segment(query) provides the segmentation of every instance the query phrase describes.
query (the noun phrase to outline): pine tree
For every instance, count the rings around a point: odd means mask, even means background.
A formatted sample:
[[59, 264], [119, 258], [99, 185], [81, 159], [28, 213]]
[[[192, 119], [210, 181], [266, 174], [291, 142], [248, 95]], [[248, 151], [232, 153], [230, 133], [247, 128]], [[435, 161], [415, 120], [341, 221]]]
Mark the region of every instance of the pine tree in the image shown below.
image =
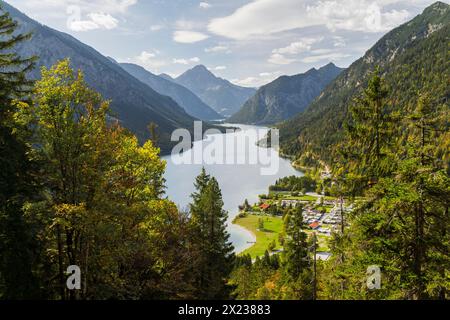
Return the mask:
[[194, 182], [194, 186], [196, 191], [190, 197], [194, 200], [190, 205], [190, 209], [192, 220], [195, 224], [201, 228], [205, 228], [206, 219], [205, 214], [201, 207], [201, 200], [204, 194], [208, 184], [211, 179], [211, 176], [207, 174], [205, 168], [202, 168], [200, 175], [196, 177], [196, 181]]
[[343, 150], [341, 153], [344, 173], [350, 175], [348, 188], [351, 190], [360, 190], [366, 186], [376, 183], [379, 178], [387, 175], [392, 172], [393, 168], [392, 154], [391, 149], [394, 136], [394, 124], [396, 116], [392, 111], [393, 106], [387, 101], [388, 91], [383, 77], [381, 77], [379, 67], [373, 73], [368, 84], [361, 97], [355, 99], [354, 105], [350, 108], [351, 118], [345, 125], [346, 129], [346, 139], [341, 147]]
[[14, 49], [19, 43], [28, 39], [30, 35], [14, 34], [17, 28], [17, 23], [11, 19], [8, 13], [4, 12], [0, 3], [0, 298], [19, 299], [39, 296], [38, 281], [32, 273], [32, 266], [36, 259], [33, 249], [37, 247], [31, 225], [25, 219], [22, 208], [26, 200], [32, 197], [36, 191], [33, 175], [35, 165], [28, 157], [29, 147], [23, 139], [28, 135], [27, 128], [18, 123], [14, 116], [16, 109], [16, 102], [26, 100], [30, 92], [32, 83], [26, 79], [26, 74], [33, 66], [33, 58], [25, 59], [14, 53]]
[[289, 298], [300, 299], [312, 299], [312, 278], [307, 234], [303, 231], [305, 227], [303, 220], [303, 208], [299, 205], [289, 213], [289, 218], [285, 219], [286, 223], [286, 238], [284, 248], [284, 264], [285, 280], [288, 286], [292, 291], [294, 295]]
[[226, 284], [227, 279], [232, 269], [234, 256], [232, 244], [228, 241], [230, 236], [226, 230], [228, 213], [223, 210], [223, 203], [221, 191], [216, 179], [207, 175], [204, 168], [201, 173], [197, 178], [195, 183], [196, 191], [192, 196], [193, 202], [191, 205], [191, 217], [194, 233], [196, 235], [193, 239], [198, 255], [196, 261], [196, 284], [198, 292], [196, 296], [200, 299], [219, 299], [228, 298], [230, 294], [230, 289]]

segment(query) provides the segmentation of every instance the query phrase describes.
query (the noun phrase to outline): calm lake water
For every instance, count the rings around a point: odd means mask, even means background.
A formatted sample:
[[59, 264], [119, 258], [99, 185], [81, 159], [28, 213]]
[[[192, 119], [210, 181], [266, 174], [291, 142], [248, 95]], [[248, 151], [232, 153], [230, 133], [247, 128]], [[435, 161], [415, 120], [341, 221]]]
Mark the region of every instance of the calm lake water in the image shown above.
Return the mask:
[[[167, 156], [163, 158], [168, 162], [165, 176], [167, 189], [166, 195], [182, 209], [187, 208], [191, 200], [190, 196], [194, 191], [194, 181], [201, 171], [202, 167], [206, 168], [207, 173], [215, 177], [219, 183], [223, 194], [224, 207], [229, 213], [229, 222], [228, 226], [232, 241], [236, 252], [241, 252], [250, 246], [249, 242], [255, 240], [250, 232], [231, 223], [238, 213], [238, 208], [247, 198], [250, 203], [258, 202], [258, 195], [268, 193], [268, 187], [281, 177], [294, 175], [299, 176], [304, 175], [292, 167], [290, 161], [280, 158], [278, 152], [272, 149], [261, 148], [254, 143], [249, 143], [257, 133], [261, 137], [268, 133], [269, 128], [243, 125], [225, 125], [241, 128], [234, 133], [209, 135], [205, 140], [195, 142], [193, 148], [183, 153], [183, 157], [194, 159], [195, 155], [202, 155], [203, 162], [199, 161], [195, 164], [179, 163], [179, 156]], [[255, 157], [261, 158], [260, 154], [265, 154], [263, 160], [271, 159], [272, 164], [280, 163], [274, 175], [262, 175], [262, 169], [269, 167], [268, 162], [253, 164]], [[230, 141], [243, 141], [244, 138], [249, 142], [244, 149], [236, 146], [226, 148]], [[206, 149], [216, 151], [204, 153]], [[216, 163], [212, 163], [214, 159], [216, 159]], [[231, 162], [235, 164], [226, 164]]]

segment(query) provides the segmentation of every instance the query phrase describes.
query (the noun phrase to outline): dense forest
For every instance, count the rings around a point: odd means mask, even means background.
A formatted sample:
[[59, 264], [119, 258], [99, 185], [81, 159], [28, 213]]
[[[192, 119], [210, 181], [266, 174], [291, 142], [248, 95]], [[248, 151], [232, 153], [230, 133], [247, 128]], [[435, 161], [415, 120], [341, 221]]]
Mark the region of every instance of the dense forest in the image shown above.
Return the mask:
[[306, 193], [309, 192], [316, 192], [317, 184], [316, 180], [309, 176], [298, 177], [294, 176], [291, 176], [280, 179], [276, 181], [275, 185], [269, 187], [269, 191], [290, 191]]
[[[298, 159], [300, 164], [308, 165], [311, 159], [320, 159], [331, 164], [339, 151], [338, 146], [344, 135], [345, 124], [349, 119], [350, 115], [349, 108], [355, 99], [361, 94], [368, 83], [372, 71], [378, 67], [390, 89], [387, 98], [388, 103], [399, 113], [399, 118], [406, 119], [414, 108], [420, 92], [428, 92], [432, 101], [433, 105], [447, 105], [450, 94], [448, 85], [449, 81], [450, 69], [448, 46], [450, 29], [450, 5], [438, 2], [428, 8], [419, 16], [388, 33], [373, 46], [367, 53], [339, 75], [309, 107], [306, 111], [280, 125], [280, 145], [282, 153], [291, 157]], [[446, 109], [440, 108], [441, 112]]]

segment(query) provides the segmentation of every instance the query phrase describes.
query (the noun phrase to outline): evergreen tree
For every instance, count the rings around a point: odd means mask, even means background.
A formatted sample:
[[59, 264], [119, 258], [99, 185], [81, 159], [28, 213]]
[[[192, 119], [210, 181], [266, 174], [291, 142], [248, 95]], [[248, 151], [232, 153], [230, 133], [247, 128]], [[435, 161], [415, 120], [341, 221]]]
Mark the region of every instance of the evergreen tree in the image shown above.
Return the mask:
[[201, 208], [201, 202], [202, 198], [211, 179], [211, 176], [207, 174], [205, 168], [202, 168], [200, 175], [196, 177], [196, 181], [194, 182], [194, 186], [196, 191], [190, 197], [194, 200], [190, 205], [190, 210], [192, 218], [193, 223], [200, 228], [204, 229], [207, 220], [205, 211]]
[[26, 200], [31, 198], [37, 190], [34, 182], [33, 173], [35, 169], [35, 163], [28, 159], [29, 147], [24, 139], [28, 134], [27, 128], [17, 121], [14, 116], [17, 103], [28, 99], [32, 83], [26, 79], [26, 74], [33, 66], [33, 58], [25, 59], [14, 53], [14, 48], [21, 42], [26, 40], [31, 36], [22, 34], [16, 35], [17, 23], [11, 19], [8, 13], [4, 12], [0, 3], [0, 298], [13, 299], [19, 299], [39, 296], [38, 281], [32, 272], [33, 263], [37, 262], [34, 250], [38, 248], [32, 226], [23, 215], [23, 206]]
[[341, 145], [343, 158], [341, 162], [344, 168], [344, 174], [350, 174], [347, 184], [353, 184], [347, 187], [351, 190], [360, 190], [366, 186], [376, 183], [379, 178], [387, 175], [392, 172], [393, 161], [392, 144], [394, 140], [394, 122], [396, 117], [392, 111], [393, 106], [387, 100], [389, 92], [384, 81], [380, 74], [380, 70], [378, 67], [372, 74], [367, 87], [363, 92], [362, 96], [356, 99], [354, 105], [350, 108], [351, 118], [346, 124], [346, 139], [343, 145]]
[[298, 299], [311, 299], [312, 289], [312, 277], [310, 265], [309, 248], [308, 246], [307, 235], [303, 230], [305, 226], [303, 220], [303, 208], [300, 205], [291, 211], [288, 219], [284, 219], [287, 223], [286, 228], [286, 238], [284, 248], [284, 264], [285, 280], [288, 288], [292, 291], [292, 296], [289, 298]]
[[229, 240], [229, 235], [226, 229], [228, 213], [223, 210], [223, 203], [221, 191], [216, 179], [207, 175], [204, 168], [201, 173], [197, 178], [195, 183], [196, 191], [192, 196], [193, 200], [191, 207], [192, 223], [195, 236], [194, 239], [194, 245], [197, 249], [196, 267], [194, 271], [197, 276], [196, 284], [198, 292], [196, 296], [200, 299], [219, 299], [228, 298], [230, 294], [230, 288], [228, 288], [226, 283], [233, 266], [233, 248]]

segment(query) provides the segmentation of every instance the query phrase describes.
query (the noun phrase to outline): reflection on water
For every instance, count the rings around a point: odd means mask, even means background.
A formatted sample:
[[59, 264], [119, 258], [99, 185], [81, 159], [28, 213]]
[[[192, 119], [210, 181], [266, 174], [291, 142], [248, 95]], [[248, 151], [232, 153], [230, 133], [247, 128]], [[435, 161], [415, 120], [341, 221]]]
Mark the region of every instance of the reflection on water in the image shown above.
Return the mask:
[[[227, 164], [174, 164], [178, 162], [170, 156], [164, 157], [167, 162], [166, 174], [167, 196], [182, 209], [187, 208], [191, 200], [190, 196], [194, 191], [194, 182], [204, 165], [207, 172], [218, 180], [223, 194], [224, 207], [229, 213], [229, 230], [236, 252], [240, 252], [249, 247], [248, 243], [255, 240], [251, 234], [244, 229], [232, 225], [231, 222], [238, 213], [238, 206], [248, 199], [250, 203], [258, 202], [258, 195], [267, 193], [269, 185], [274, 184], [276, 180], [282, 177], [294, 175], [300, 176], [302, 173], [294, 169], [288, 160], [279, 158], [278, 151], [262, 149], [255, 144], [249, 144], [245, 151], [238, 148], [222, 148], [223, 139], [216, 139], [210, 136], [205, 142], [195, 142], [193, 148], [186, 152], [188, 158], [194, 152], [200, 151], [206, 147], [212, 148], [212, 144], [222, 144], [215, 150], [225, 150], [227, 158], [238, 159], [248, 159], [262, 151], [269, 152], [271, 157], [276, 157], [279, 161], [279, 168], [275, 175], [262, 175], [260, 170], [268, 165], [254, 164], [237, 164], [231, 165]], [[259, 127], [242, 125], [232, 125], [242, 130], [227, 134], [227, 138], [233, 138], [240, 139], [244, 136], [254, 135], [256, 130], [261, 134], [261, 130], [269, 131], [268, 129]], [[204, 161], [209, 163], [212, 161]]]

